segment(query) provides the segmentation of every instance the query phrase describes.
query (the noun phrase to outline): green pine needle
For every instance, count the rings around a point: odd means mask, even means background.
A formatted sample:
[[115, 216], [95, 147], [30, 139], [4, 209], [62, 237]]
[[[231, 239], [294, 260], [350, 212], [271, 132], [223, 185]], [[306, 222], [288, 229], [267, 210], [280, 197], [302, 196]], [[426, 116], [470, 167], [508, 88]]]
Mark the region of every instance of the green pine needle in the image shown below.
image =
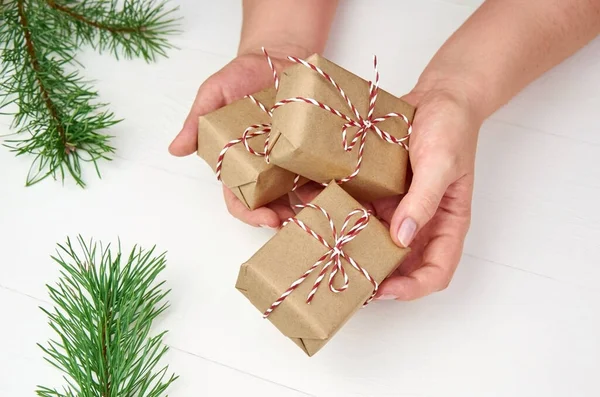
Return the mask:
[[39, 345], [45, 354], [48, 362], [63, 372], [65, 383], [61, 391], [41, 386], [36, 391], [39, 397], [160, 397], [177, 377], [173, 375], [167, 376], [168, 366], [159, 368], [159, 363], [168, 349], [163, 343], [164, 331], [151, 337], [150, 332], [153, 321], [169, 307], [164, 300], [169, 292], [160, 290], [164, 283], [156, 280], [166, 265], [165, 254], [154, 256], [155, 247], [147, 251], [134, 247], [128, 257], [122, 256], [120, 246], [115, 254], [110, 247], [103, 248], [92, 241], [86, 242], [78, 236], [80, 252], [76, 252], [69, 238], [65, 245], [58, 245], [57, 255], [52, 257], [61, 266], [60, 281], [54, 286], [47, 286], [50, 297], [54, 304], [53, 310], [42, 309], [48, 317], [50, 326], [58, 336], [48, 342], [46, 346]]
[[82, 174], [82, 163], [92, 163], [99, 177], [98, 160], [110, 160], [115, 150], [110, 144], [106, 130], [119, 122], [103, 103], [98, 102], [98, 94], [76, 69], [76, 54], [81, 45], [89, 45], [100, 52], [108, 51], [118, 59], [142, 58], [149, 63], [167, 55], [166, 51], [173, 47], [167, 40], [168, 36], [177, 32], [175, 28], [178, 19], [172, 16], [178, 8], [168, 8], [168, 3], [150, 0], [0, 0], [0, 113], [13, 116], [14, 139], [6, 140], [4, 144], [18, 156], [29, 155], [34, 158], [26, 180], [27, 187], [49, 177], [64, 179], [69, 174], [79, 186], [85, 186]]

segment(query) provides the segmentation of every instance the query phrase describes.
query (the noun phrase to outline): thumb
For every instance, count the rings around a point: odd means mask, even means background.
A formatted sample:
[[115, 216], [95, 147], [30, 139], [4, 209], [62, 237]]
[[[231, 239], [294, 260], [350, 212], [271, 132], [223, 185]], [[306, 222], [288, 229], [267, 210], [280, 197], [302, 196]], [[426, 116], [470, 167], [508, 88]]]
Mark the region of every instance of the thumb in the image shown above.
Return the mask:
[[453, 181], [453, 177], [455, 170], [453, 163], [449, 161], [447, 156], [429, 154], [425, 159], [421, 159], [414, 165], [412, 182], [408, 192], [403, 198], [396, 209], [390, 224], [390, 232], [393, 240], [402, 247], [408, 247], [418, 233], [431, 219], [435, 214], [442, 199], [447, 189]]
[[177, 156], [186, 156], [192, 154], [197, 150], [198, 128], [199, 117], [226, 105], [222, 89], [219, 85], [212, 83], [216, 77], [212, 76], [199, 88], [195, 100], [182, 128], [169, 147], [170, 154]]

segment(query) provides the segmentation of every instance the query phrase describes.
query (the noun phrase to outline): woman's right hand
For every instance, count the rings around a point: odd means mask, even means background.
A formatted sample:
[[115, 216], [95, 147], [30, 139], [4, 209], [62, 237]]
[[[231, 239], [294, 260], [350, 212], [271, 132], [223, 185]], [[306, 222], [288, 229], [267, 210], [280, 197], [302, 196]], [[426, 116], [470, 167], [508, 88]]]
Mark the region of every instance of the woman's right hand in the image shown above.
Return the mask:
[[[239, 55], [220, 70], [211, 76], [200, 86], [194, 102], [181, 130], [169, 147], [169, 152], [175, 156], [189, 156], [197, 151], [198, 125], [199, 117], [229, 104], [248, 95], [253, 94], [274, 84], [273, 74], [263, 53], [256, 52]], [[227, 187], [223, 186], [224, 197], [228, 209], [231, 214], [242, 221], [253, 226], [261, 227], [278, 228], [284, 220], [295, 215], [285, 197], [251, 212]], [[282, 70], [288, 62], [283, 51], [269, 50], [269, 55], [278, 71]]]
[[[331, 24], [338, 4], [338, 0], [302, 0], [243, 0], [242, 4], [243, 18], [238, 56], [204, 82], [199, 88], [196, 98], [181, 130], [169, 147], [170, 153], [175, 156], [186, 156], [196, 152], [197, 146], [198, 121], [199, 117], [229, 104], [248, 95], [256, 93], [274, 84], [272, 71], [261, 50], [262, 45], [267, 49], [276, 69], [280, 72], [286, 65], [288, 56], [295, 56], [305, 58], [313, 53], [321, 53], [324, 49]], [[228, 189], [224, 186], [224, 196], [229, 212], [237, 218], [250, 225], [274, 228], [278, 228], [284, 220], [295, 215], [287, 198], [280, 199], [261, 208], [251, 211]]]

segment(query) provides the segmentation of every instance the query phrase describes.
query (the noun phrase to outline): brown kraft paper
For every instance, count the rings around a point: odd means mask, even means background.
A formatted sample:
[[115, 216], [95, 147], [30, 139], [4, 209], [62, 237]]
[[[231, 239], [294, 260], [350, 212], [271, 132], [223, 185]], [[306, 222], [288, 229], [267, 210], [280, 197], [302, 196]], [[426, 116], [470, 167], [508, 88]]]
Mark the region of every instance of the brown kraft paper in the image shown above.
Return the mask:
[[[241, 142], [228, 149], [225, 155], [221, 172], [221, 180], [240, 200], [248, 208], [252, 210], [260, 207], [284, 195], [292, 190], [295, 174], [271, 164], [267, 164], [264, 157], [257, 156], [248, 152]], [[253, 124], [267, 124], [271, 122], [270, 117], [248, 98], [244, 98], [236, 101], [224, 107], [200, 117], [198, 129], [198, 154], [215, 172], [218, 158], [221, 151], [228, 142], [241, 137], [246, 128]], [[253, 95], [269, 109], [274, 103], [275, 88], [270, 88]], [[262, 152], [267, 134], [248, 139], [250, 147], [257, 151]], [[305, 183], [305, 179], [301, 178], [300, 184]]]
[[[368, 299], [373, 294], [373, 285], [360, 273], [348, 263], [343, 261], [349, 280], [348, 289], [339, 293], [333, 293], [328, 286], [329, 270], [309, 306], [306, 302], [307, 296], [315, 281], [321, 268], [317, 269], [272, 312], [268, 318], [282, 333], [293, 341], [310, 357], [318, 352]], [[289, 222], [241, 267], [236, 286], [262, 314], [301, 276], [326, 252], [327, 248], [297, 225]], [[388, 229], [374, 217], [371, 217], [366, 228], [360, 232], [356, 238], [344, 246], [343, 250], [370, 274], [379, 284], [392, 273], [404, 259], [410, 250], [397, 247], [390, 237]], [[336, 184], [329, 184], [312, 203], [323, 207], [330, 214], [339, 233], [346, 216], [352, 211], [363, 207]], [[296, 217], [333, 245], [332, 233], [327, 220], [320, 211], [306, 207]], [[338, 272], [335, 285], [340, 286], [343, 279]]]
[[[351, 175], [356, 167], [358, 156], [358, 143], [351, 152], [344, 151], [341, 130], [346, 121], [317, 106], [305, 103], [288, 103], [273, 111], [273, 130], [270, 142], [271, 150], [271, 162], [316, 182], [326, 183], [334, 179], [339, 180]], [[359, 173], [354, 179], [341, 185], [348, 192], [358, 200], [367, 201], [405, 193], [408, 187], [407, 172], [409, 167], [408, 152], [401, 146], [384, 141], [372, 130], [368, 130], [363, 160]], [[303, 65], [297, 64], [284, 70], [275, 101], [296, 97], [312, 98], [331, 107], [356, 120], [356, 116], [336, 89], [326, 80], [316, 72]], [[316, 54], [305, 60], [329, 74], [344, 90], [363, 118], [367, 117], [369, 102], [369, 82]], [[392, 112], [403, 114], [412, 122], [415, 109], [410, 105], [380, 88], [373, 116], [379, 117]], [[398, 139], [406, 136], [408, 129], [402, 118], [394, 117], [376, 124], [380, 128]], [[349, 140], [356, 133], [357, 128], [349, 128], [348, 133]]]

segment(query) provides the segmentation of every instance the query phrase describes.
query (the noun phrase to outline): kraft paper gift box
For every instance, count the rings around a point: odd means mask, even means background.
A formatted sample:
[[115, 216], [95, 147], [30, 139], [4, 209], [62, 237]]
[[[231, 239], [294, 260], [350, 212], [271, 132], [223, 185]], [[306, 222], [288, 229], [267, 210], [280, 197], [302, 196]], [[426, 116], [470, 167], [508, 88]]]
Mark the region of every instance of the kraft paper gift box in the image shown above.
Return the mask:
[[[220, 176], [223, 183], [250, 209], [256, 209], [284, 195], [293, 189], [296, 174], [280, 168], [273, 164], [267, 164], [264, 156], [258, 156], [251, 153], [245, 147], [243, 142], [238, 142], [227, 149], [223, 157]], [[261, 124], [268, 125], [272, 122], [270, 116], [258, 106], [249, 98], [243, 98], [217, 110], [200, 117], [198, 129], [198, 155], [212, 168], [213, 172], [217, 172], [218, 159], [225, 146], [232, 141], [240, 139], [248, 126]], [[276, 92], [273, 86], [252, 96], [267, 108], [273, 106]], [[250, 137], [247, 141], [251, 149], [257, 152], [264, 152], [265, 141], [268, 134]], [[306, 182], [302, 177], [299, 182], [300, 185]]]
[[[309, 305], [305, 300], [324, 267], [319, 266], [271, 311], [267, 319], [295, 343], [309, 356], [316, 354], [376, 291], [373, 283], [361, 272], [352, 266], [345, 258], [341, 260], [348, 278], [347, 290], [336, 293], [331, 291], [328, 283], [332, 269], [328, 267]], [[293, 221], [283, 227], [241, 267], [235, 287], [261, 312], [265, 313], [290, 287], [325, 255], [329, 255], [333, 252]], [[388, 229], [374, 217], [370, 215], [364, 229], [358, 232], [353, 240], [347, 242], [340, 249], [359, 266], [366, 271], [371, 279], [379, 284], [395, 270], [411, 250], [397, 247], [390, 237]], [[349, 231], [360, 222], [360, 213], [351, 217], [348, 226], [343, 230], [343, 224], [347, 216], [355, 210], [364, 208], [336, 184], [329, 184], [310, 205], [320, 206], [330, 215], [339, 237], [347, 236]], [[333, 234], [328, 220], [322, 212], [314, 208], [303, 208], [295, 218], [323, 238], [332, 248], [335, 244]], [[339, 271], [334, 280], [333, 286], [340, 289], [343, 284], [343, 274]]]
[[[314, 181], [326, 183], [334, 179], [339, 181], [349, 176], [356, 170], [359, 154], [359, 143], [350, 151], [345, 151], [342, 142], [342, 128], [347, 121], [327, 110], [314, 104], [296, 100], [274, 109], [270, 145], [271, 161], [281, 167]], [[409, 184], [408, 177], [409, 162], [407, 149], [398, 144], [387, 142], [376, 135], [373, 128], [367, 128], [363, 159], [358, 174], [348, 182], [341, 183], [342, 187], [358, 200], [365, 201], [406, 193]], [[299, 97], [313, 100], [333, 108], [357, 122], [357, 116], [339, 92], [327, 79], [305, 64], [298, 63], [284, 70], [276, 97], [277, 102]], [[363, 119], [367, 120], [370, 100], [370, 83], [322, 57], [316, 54], [305, 60], [328, 74], [343, 90]], [[398, 113], [398, 117], [391, 117], [373, 124], [397, 139], [406, 138], [403, 143], [408, 144], [408, 123], [412, 122], [415, 110], [412, 106], [382, 89], [378, 89], [372, 120], [393, 112]], [[355, 135], [359, 128], [348, 128], [348, 142]]]

